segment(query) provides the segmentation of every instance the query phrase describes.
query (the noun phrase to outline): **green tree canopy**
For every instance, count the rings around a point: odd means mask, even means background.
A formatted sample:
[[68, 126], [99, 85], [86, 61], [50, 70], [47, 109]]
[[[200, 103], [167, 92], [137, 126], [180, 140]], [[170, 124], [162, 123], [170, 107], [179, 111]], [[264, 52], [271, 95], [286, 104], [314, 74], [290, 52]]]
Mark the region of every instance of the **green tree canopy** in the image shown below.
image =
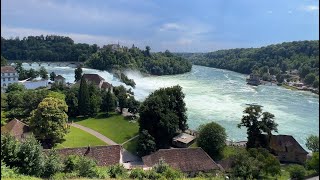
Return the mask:
[[315, 135], [311, 135], [307, 138], [306, 147], [313, 152], [319, 152], [319, 137]]
[[79, 91], [78, 96], [78, 106], [79, 114], [82, 115], [89, 115], [90, 113], [90, 96], [88, 86], [86, 81], [85, 78], [82, 77], [81, 79]]
[[6, 90], [6, 94], [7, 93], [14, 91], [21, 91], [25, 90], [25, 86], [23, 84], [17, 83], [13, 83], [9, 85], [8, 86]]
[[68, 118], [67, 114], [68, 108], [64, 100], [59, 99], [50, 97], [43, 99], [41, 103], [39, 103], [38, 107], [32, 113], [31, 121], [30, 122], [30, 126], [36, 138], [44, 145], [49, 147], [53, 147], [57, 143], [61, 143], [64, 139], [64, 137], [68, 131], [69, 128], [67, 124]]
[[184, 99], [184, 94], [180, 86], [172, 86], [174, 87], [162, 88], [155, 91], [149, 95], [141, 105], [139, 110], [140, 120], [139, 118], [140, 132], [144, 129], [148, 131], [148, 132], [155, 140], [157, 148], [163, 148], [167, 147], [171, 144], [171, 140], [178, 131], [185, 131], [188, 127], [187, 122], [186, 109]]
[[269, 139], [271, 138], [272, 132], [273, 131], [277, 132], [277, 125], [274, 120], [274, 115], [268, 112], [262, 112], [262, 110], [261, 106], [257, 105], [251, 105], [244, 110], [244, 114], [242, 118], [240, 123], [238, 125], [239, 128], [244, 127], [248, 128], [247, 129], [247, 133], [248, 137], [247, 148], [253, 148], [263, 146], [261, 147], [266, 147], [269, 143], [264, 141], [261, 135], [263, 131], [264, 132], [268, 134]]
[[213, 122], [200, 126], [198, 131], [199, 133], [197, 141], [196, 141], [198, 146], [200, 147], [205, 151], [214, 159], [220, 159], [222, 156], [223, 149], [225, 148], [227, 135], [224, 128], [218, 124], [214, 122]]

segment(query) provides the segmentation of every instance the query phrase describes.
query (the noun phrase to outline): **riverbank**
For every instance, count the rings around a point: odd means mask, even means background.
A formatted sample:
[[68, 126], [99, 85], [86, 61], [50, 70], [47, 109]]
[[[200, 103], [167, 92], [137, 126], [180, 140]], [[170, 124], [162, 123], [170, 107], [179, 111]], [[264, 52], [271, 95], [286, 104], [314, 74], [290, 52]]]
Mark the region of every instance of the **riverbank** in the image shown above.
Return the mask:
[[282, 84], [281, 86], [287, 89], [288, 89], [296, 91], [308, 91], [313, 93], [319, 95], [319, 92], [315, 90], [311, 89], [304, 89], [293, 86], [285, 85], [287, 84]]

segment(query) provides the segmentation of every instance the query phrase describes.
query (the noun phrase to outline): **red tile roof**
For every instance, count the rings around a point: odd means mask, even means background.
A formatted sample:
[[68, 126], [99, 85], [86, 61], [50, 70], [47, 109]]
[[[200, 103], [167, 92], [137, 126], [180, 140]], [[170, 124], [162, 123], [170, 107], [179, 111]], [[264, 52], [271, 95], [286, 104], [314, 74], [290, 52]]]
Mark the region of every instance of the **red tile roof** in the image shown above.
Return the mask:
[[197, 172], [201, 171], [206, 172], [215, 169], [221, 169], [202, 148], [179, 148], [175, 149], [161, 149], [154, 153], [153, 154], [142, 157], [144, 163], [147, 167], [151, 167], [157, 164], [161, 158], [168, 164], [172, 167], [180, 170], [184, 172]]
[[95, 85], [99, 85], [101, 81], [102, 81], [106, 80], [97, 74], [83, 74], [83, 76], [86, 80], [91, 82], [95, 84]]
[[1, 127], [1, 133], [9, 133], [15, 137], [19, 140], [22, 139], [24, 134], [30, 132], [29, 126], [22, 122], [16, 119], [12, 120], [5, 125]]
[[106, 166], [118, 164], [120, 163], [121, 153], [121, 146], [119, 145], [111, 145], [109, 146], [100, 146], [86, 147], [72, 148], [56, 149], [57, 153], [65, 157], [65, 156], [74, 155], [82, 155], [93, 159], [97, 161], [98, 166]]
[[16, 73], [16, 71], [14, 67], [10, 66], [2, 66], [1, 69], [1, 73]]

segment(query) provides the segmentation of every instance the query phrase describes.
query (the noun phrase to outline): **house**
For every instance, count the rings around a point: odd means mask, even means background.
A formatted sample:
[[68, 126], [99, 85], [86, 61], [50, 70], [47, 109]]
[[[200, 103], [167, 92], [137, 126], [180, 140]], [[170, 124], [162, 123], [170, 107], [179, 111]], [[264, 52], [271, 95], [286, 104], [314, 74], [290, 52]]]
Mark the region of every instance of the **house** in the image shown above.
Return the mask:
[[[97, 165], [100, 166], [107, 166], [114, 165], [118, 164], [122, 162], [122, 150], [121, 145], [109, 145], [107, 146], [82, 147], [76, 148], [72, 148], [56, 149], [56, 152], [63, 157], [66, 157], [70, 155], [74, 155], [85, 156], [92, 159], [97, 161]], [[48, 149], [43, 151], [47, 152], [46, 153], [51, 150]]]
[[31, 133], [30, 129], [28, 125], [16, 119], [13, 119], [5, 125], [1, 127], [1, 134], [9, 133], [10, 134], [16, 138], [16, 139], [21, 140], [25, 138], [29, 135], [31, 134]]
[[175, 147], [182, 148], [186, 148], [190, 146], [190, 145], [194, 143], [196, 137], [189, 134], [183, 133], [180, 134], [176, 136], [172, 139], [172, 143]]
[[104, 81], [105, 83], [105, 79], [100, 76], [97, 74], [83, 74], [83, 79], [84, 77], [87, 83], [91, 83], [95, 85], [96, 85], [100, 90]]
[[[279, 160], [280, 162], [287, 163], [297, 163], [304, 164], [307, 158], [308, 152], [295, 140], [293, 136], [289, 135], [272, 135], [270, 139], [269, 145], [269, 149], [270, 153], [274, 154]], [[265, 139], [269, 137], [266, 135], [262, 135]]]
[[1, 91], [4, 91], [7, 87], [9, 85], [13, 83], [18, 82], [19, 75], [13, 66], [2, 66], [1, 69]]
[[101, 89], [108, 91], [109, 91], [109, 88], [112, 94], [113, 92], [113, 88], [112, 84], [111, 84], [107, 82], [103, 82], [101, 86]]
[[166, 149], [161, 149], [154, 153], [143, 157], [142, 158], [145, 168], [151, 168], [158, 163], [161, 159], [172, 167], [190, 175], [190, 176], [194, 176], [196, 173], [201, 172], [207, 172], [215, 170], [223, 170], [222, 167], [215, 163], [212, 159], [202, 148], [198, 147], [199, 148], [188, 148]]
[[57, 75], [54, 79], [54, 80], [56, 83], [60, 83], [64, 85], [65, 85], [66, 81], [65, 83], [65, 78], [63, 76], [59, 75]]
[[257, 86], [261, 84], [260, 79], [260, 77], [258, 75], [254, 74], [250, 74], [248, 78], [246, 79], [247, 83], [247, 84]]

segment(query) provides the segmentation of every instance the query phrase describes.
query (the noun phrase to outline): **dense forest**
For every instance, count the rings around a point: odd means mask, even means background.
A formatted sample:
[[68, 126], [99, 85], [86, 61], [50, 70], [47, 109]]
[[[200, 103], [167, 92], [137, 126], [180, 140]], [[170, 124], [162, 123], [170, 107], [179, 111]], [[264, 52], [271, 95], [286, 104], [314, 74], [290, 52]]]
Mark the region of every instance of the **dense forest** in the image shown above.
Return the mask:
[[265, 47], [257, 48], [242, 48], [226, 50], [219, 50], [214, 52], [204, 53], [176, 53], [180, 56], [189, 60], [194, 64], [223, 69], [231, 70], [237, 72], [246, 74], [255, 73], [262, 75], [268, 71], [272, 75], [285, 74], [286, 71], [294, 70], [298, 70], [299, 76], [303, 81], [306, 76], [309, 84], [311, 84], [319, 79], [319, 43], [318, 39], [313, 41], [300, 41], [286, 42], [279, 44], [269, 45]]
[[1, 36], [1, 55], [8, 60], [21, 60], [44, 61], [58, 61], [62, 62], [69, 61], [75, 61], [86, 62], [85, 64], [89, 67], [101, 70], [105, 70], [118, 69], [122, 70], [127, 68], [132, 69], [137, 69], [143, 72], [155, 75], [163, 75], [178, 74], [188, 72], [191, 70], [191, 63], [182, 58], [175, 55], [167, 51], [163, 53], [150, 53], [151, 48], [148, 45], [145, 50], [141, 50], [133, 45], [131, 48], [126, 47], [113, 44], [106, 45], [101, 48], [95, 44], [91, 45], [82, 43], [75, 43], [72, 39], [68, 37], [52, 35], [46, 36], [40, 35], [42, 36], [29, 36], [22, 39], [17, 38], [13, 39], [6, 39]]

